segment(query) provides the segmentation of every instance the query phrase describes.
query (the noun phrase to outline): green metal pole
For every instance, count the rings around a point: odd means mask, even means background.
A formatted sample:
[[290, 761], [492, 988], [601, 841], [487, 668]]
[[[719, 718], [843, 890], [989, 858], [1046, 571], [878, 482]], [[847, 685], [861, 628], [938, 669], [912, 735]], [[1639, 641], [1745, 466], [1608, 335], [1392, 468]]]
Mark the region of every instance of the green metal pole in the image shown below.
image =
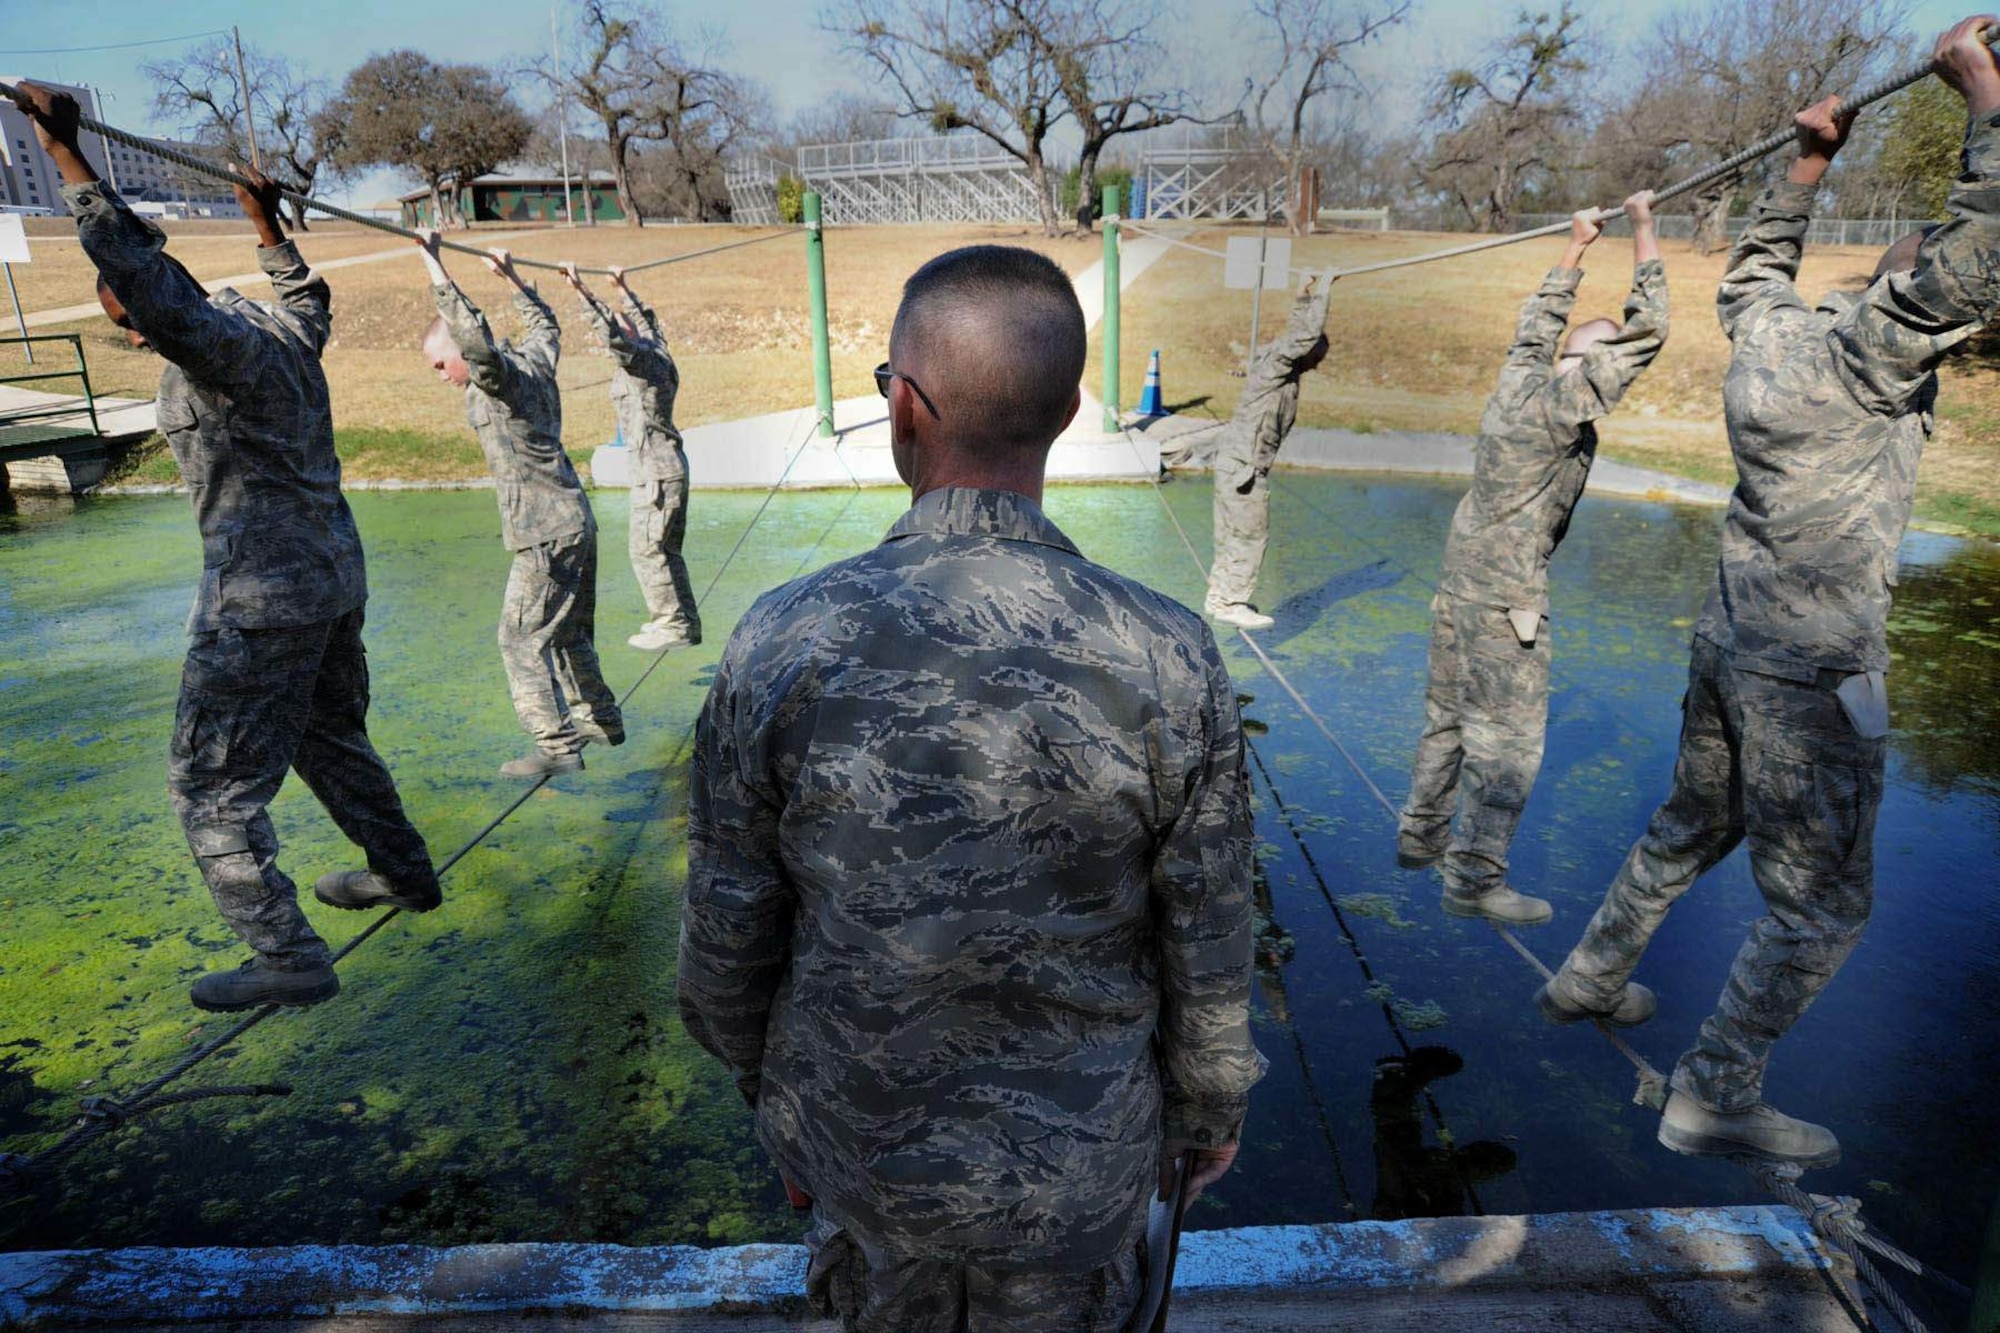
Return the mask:
[[1103, 190], [1102, 209], [1104, 226], [1103, 399], [1103, 430], [1110, 434], [1120, 429], [1120, 363], [1119, 190], [1116, 185], [1106, 185]]
[[834, 417], [821, 211], [821, 195], [808, 191], [803, 194], [803, 219], [806, 230], [807, 257], [818, 434], [822, 439], [834, 436]]

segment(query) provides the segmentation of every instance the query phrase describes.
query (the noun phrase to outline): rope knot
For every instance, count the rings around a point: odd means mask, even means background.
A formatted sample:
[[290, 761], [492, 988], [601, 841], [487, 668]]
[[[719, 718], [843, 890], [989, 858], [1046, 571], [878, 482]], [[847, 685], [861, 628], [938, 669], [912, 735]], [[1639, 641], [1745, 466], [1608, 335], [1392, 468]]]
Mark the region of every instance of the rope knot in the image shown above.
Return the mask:
[[107, 1095], [96, 1095], [83, 1098], [81, 1104], [83, 1118], [88, 1121], [102, 1122], [114, 1130], [122, 1127], [130, 1117], [131, 1113], [127, 1107], [116, 1099]]

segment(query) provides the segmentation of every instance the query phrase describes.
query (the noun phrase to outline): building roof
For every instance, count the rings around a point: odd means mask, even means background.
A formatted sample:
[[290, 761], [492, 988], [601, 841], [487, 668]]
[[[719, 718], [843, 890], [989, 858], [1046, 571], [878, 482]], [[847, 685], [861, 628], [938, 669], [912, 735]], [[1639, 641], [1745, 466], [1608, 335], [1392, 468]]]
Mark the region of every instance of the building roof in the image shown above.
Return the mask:
[[[565, 183], [560, 175], [524, 175], [490, 174], [477, 177], [468, 183], [475, 186], [518, 187], [540, 187], [560, 190]], [[587, 178], [581, 174], [573, 174], [568, 181], [571, 189], [580, 190], [586, 186], [607, 187], [614, 185], [613, 177], [607, 173], [595, 172]], [[420, 188], [398, 196], [398, 202], [406, 203], [427, 199], [430, 193], [428, 188]]]

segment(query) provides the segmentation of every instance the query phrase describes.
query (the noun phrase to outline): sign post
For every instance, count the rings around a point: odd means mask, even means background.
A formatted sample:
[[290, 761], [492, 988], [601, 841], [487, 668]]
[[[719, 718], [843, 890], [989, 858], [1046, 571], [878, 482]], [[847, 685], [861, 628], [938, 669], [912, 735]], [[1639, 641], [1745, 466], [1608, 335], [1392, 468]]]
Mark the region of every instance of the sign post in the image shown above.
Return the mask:
[[23, 346], [27, 361], [31, 366], [35, 360], [32, 342], [25, 341], [28, 332], [18, 296], [11, 266], [14, 262], [29, 263], [31, 258], [23, 220], [19, 214], [0, 213], [0, 269], [4, 269], [6, 281], [19, 332], [24, 339]]
[[1290, 286], [1291, 241], [1287, 238], [1270, 240], [1261, 231], [1257, 237], [1237, 236], [1227, 241], [1224, 275], [1224, 288], [1234, 290], [1249, 289], [1253, 291], [1251, 342], [1246, 367], [1255, 359], [1259, 334], [1258, 328], [1262, 289], [1285, 290]]

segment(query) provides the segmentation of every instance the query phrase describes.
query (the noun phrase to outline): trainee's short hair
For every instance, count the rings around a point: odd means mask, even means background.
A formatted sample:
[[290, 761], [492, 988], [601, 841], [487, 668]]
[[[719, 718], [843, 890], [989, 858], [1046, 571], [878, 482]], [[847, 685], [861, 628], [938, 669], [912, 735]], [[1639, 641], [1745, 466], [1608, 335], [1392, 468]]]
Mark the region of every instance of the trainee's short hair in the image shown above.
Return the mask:
[[922, 387], [948, 411], [963, 418], [945, 423], [957, 439], [1000, 447], [1043, 446], [1064, 428], [1087, 358], [1087, 338], [1082, 310], [1069, 277], [1053, 260], [1032, 250], [1012, 246], [978, 245], [948, 251], [923, 265], [906, 282], [891, 337], [892, 361], [920, 360], [929, 378], [949, 377]]
[[441, 313], [433, 316], [420, 340], [420, 349], [428, 349], [435, 338], [443, 337], [450, 340], [449, 324]]

